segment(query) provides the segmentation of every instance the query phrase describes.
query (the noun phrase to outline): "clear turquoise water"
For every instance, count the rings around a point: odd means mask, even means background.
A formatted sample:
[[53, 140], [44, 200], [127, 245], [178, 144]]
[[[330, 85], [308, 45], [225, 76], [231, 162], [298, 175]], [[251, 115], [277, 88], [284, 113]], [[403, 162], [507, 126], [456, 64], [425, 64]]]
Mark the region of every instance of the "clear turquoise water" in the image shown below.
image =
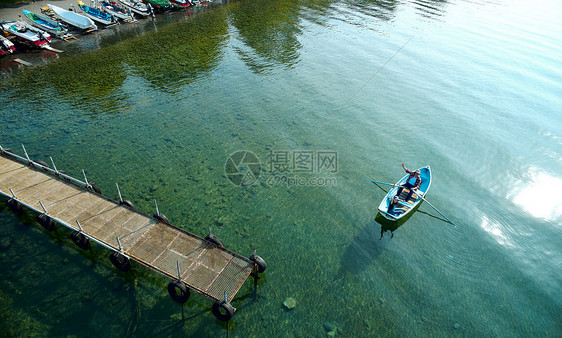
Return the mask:
[[[562, 332], [562, 198], [562, 131], [561, 5], [555, 1], [367, 1], [313, 2], [256, 0], [218, 4], [192, 12], [159, 15], [157, 19], [84, 36], [77, 43], [56, 45], [66, 50], [57, 58], [40, 53], [23, 55], [39, 65], [24, 71], [7, 66], [0, 95], [1, 145], [19, 151], [23, 143], [33, 159], [54, 158], [58, 168], [79, 177], [82, 167], [108, 197], [117, 198], [113, 183], [118, 182], [125, 197], [150, 214], [153, 198], [173, 224], [203, 236], [211, 226], [229, 249], [249, 257], [255, 248], [269, 266], [256, 291], [250, 278], [232, 303], [238, 310], [228, 328], [210, 314], [211, 301], [195, 294], [182, 309], [167, 296], [165, 279], [139, 266], [123, 276], [110, 265], [107, 252], [99, 246], [84, 254], [74, 247], [64, 230], [49, 236], [33, 223], [33, 217], [17, 217], [0, 207], [0, 332], [9, 336], [34, 335], [127, 336], [324, 336], [331, 327], [341, 336], [560, 336]], [[456, 223], [456, 227], [436, 218], [437, 214], [426, 204], [391, 236], [389, 232], [379, 241], [381, 225], [374, 220], [383, 191], [359, 177], [395, 183], [402, 175], [400, 161], [413, 168], [431, 164], [434, 179], [427, 199]], [[338, 151], [338, 173], [294, 174], [298, 177], [336, 178], [333, 186], [288, 186], [267, 184], [273, 175], [266, 166], [271, 151]], [[223, 167], [229, 155], [239, 150], [253, 151], [264, 164], [258, 183], [241, 189], [228, 181]], [[289, 312], [282, 305], [287, 296], [297, 299], [297, 307]]]

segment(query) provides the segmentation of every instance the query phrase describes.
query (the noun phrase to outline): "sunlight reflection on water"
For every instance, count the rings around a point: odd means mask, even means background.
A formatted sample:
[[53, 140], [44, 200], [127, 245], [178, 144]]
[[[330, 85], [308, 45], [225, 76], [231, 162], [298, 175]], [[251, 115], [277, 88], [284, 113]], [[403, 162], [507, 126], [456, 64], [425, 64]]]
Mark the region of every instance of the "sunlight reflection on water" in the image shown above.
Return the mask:
[[558, 219], [562, 214], [562, 198], [560, 198], [559, 193], [562, 189], [562, 179], [548, 174], [537, 169], [539, 168], [531, 167], [528, 173], [531, 181], [522, 181], [517, 184], [513, 194], [507, 197], [533, 216], [537, 218], [541, 218], [553, 221]]
[[487, 217], [483, 214], [480, 226], [487, 232], [491, 234], [498, 243], [504, 246], [508, 246], [511, 247], [515, 245], [511, 240], [506, 234], [504, 230], [502, 225], [496, 221]]

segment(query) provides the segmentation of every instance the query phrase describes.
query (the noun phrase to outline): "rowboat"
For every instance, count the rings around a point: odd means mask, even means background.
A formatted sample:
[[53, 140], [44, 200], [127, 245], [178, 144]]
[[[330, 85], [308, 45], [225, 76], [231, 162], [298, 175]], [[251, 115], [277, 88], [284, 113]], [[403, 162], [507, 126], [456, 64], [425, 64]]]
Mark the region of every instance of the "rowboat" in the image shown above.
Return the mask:
[[57, 37], [61, 39], [65, 39], [71, 37], [72, 35], [68, 33], [68, 28], [59, 22], [54, 20], [47, 16], [35, 13], [24, 9], [22, 11], [24, 15], [24, 19], [30, 24]]
[[431, 171], [429, 166], [419, 168], [420, 172], [421, 184], [419, 189], [413, 193], [411, 197], [406, 201], [404, 200], [407, 196], [409, 191], [408, 187], [403, 189], [399, 197], [399, 201], [393, 205], [393, 207], [389, 209], [392, 203], [392, 200], [396, 195], [400, 186], [406, 183], [409, 176], [408, 174], [401, 178], [389, 191], [378, 207], [379, 212], [387, 219], [392, 221], [396, 221], [404, 217], [414, 210], [422, 200], [422, 196], [426, 194], [429, 189], [431, 182]]
[[47, 44], [51, 41], [50, 35], [46, 32], [31, 26], [22, 21], [3, 21], [0, 25], [4, 31], [14, 36], [22, 42], [34, 46], [39, 46]]
[[0, 36], [0, 55], [6, 55], [10, 54], [15, 53], [16, 50], [14, 45], [10, 40], [5, 37], [1, 35]]
[[124, 7], [123, 7], [115, 2], [103, 1], [99, 1], [100, 9], [101, 9], [111, 15], [112, 15], [117, 18], [121, 19], [125, 21], [130, 21], [134, 20], [133, 16], [130, 11]]
[[164, 10], [167, 9], [169, 9], [173, 7], [172, 3], [168, 0], [144, 0], [144, 1], [152, 6], [152, 7]]
[[47, 5], [51, 11], [53, 11], [54, 15], [64, 22], [70, 25], [78, 28], [84, 30], [90, 31], [97, 30], [97, 27], [93, 21], [89, 18], [83, 15], [70, 11], [64, 9], [54, 5], [48, 4]]
[[107, 25], [109, 25], [117, 23], [117, 19], [113, 16], [96, 8], [85, 5], [82, 1], [78, 1], [78, 6], [82, 11], [84, 15], [97, 22]]
[[170, 0], [171, 2], [177, 6], [182, 7], [187, 7], [192, 5], [191, 1], [189, 0]]
[[152, 8], [149, 4], [145, 4], [139, 1], [135, 0], [118, 0], [122, 5], [129, 9], [133, 12], [142, 16], [145, 16], [154, 15]]

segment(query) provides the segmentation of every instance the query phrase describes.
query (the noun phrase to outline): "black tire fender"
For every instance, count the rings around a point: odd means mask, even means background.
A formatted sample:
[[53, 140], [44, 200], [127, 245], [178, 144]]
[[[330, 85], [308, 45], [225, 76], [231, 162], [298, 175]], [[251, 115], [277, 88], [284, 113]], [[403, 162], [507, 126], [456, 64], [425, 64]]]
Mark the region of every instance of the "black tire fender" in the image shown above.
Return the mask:
[[181, 304], [186, 303], [190, 296], [190, 291], [186, 284], [185, 283], [178, 280], [169, 283], [167, 288], [170, 296], [173, 300]]
[[266, 262], [259, 256], [255, 254], [249, 257], [249, 259], [255, 263], [257, 272], [260, 273], [264, 272], [266, 270], [267, 266]]
[[14, 214], [19, 215], [20, 215], [24, 213], [24, 209], [22, 205], [16, 200], [12, 198], [5, 202], [8, 207]]
[[153, 217], [158, 220], [166, 223], [170, 224], [169, 220], [167, 218], [164, 214], [160, 213], [158, 214], [154, 214]]
[[32, 161], [36, 164], [38, 164], [44, 167], [46, 167], [41, 169], [47, 170], [46, 169], [46, 168], [50, 168], [47, 163], [41, 160], [35, 160], [37, 161]]
[[212, 234], [205, 236], [205, 240], [212, 243], [214, 245], [221, 248], [224, 248], [224, 244], [223, 243], [218, 236]]
[[55, 225], [54, 222], [48, 215], [44, 214], [41, 214], [36, 217], [36, 221], [46, 230], [48, 231], [52, 231], [55, 229]]
[[218, 300], [213, 304], [212, 309], [213, 315], [219, 320], [225, 322], [227, 322], [232, 319], [233, 315], [236, 310], [231, 304], [227, 302], [223, 299], [224, 300]]
[[94, 192], [101, 195], [101, 190], [98, 185], [92, 182], [92, 183], [88, 184], [90, 185], [90, 188], [89, 189]]
[[128, 200], [124, 200], [119, 203], [119, 204], [127, 207], [133, 210], [135, 210], [134, 206], [132, 202]]
[[120, 271], [123, 272], [127, 272], [130, 268], [131, 267], [129, 259], [123, 255], [118, 252], [113, 252], [110, 256], [110, 260], [113, 265]]
[[62, 179], [66, 181], [70, 181], [70, 180], [67, 176], [66, 172], [61, 170], [59, 172], [58, 170], [58, 174], [57, 176]]
[[88, 250], [92, 247], [91, 246], [88, 236], [87, 238], [83, 233], [76, 231], [74, 231], [70, 236], [73, 242], [80, 248], [84, 250]]

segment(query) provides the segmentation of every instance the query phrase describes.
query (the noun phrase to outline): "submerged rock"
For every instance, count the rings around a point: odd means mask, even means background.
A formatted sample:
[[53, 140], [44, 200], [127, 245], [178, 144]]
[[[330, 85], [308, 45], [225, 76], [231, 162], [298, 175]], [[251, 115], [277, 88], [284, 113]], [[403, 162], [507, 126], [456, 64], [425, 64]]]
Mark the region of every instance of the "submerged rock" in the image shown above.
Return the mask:
[[328, 321], [327, 321], [323, 323], [325, 330], [328, 332], [336, 331], [337, 327], [336, 325]]
[[329, 321], [325, 321], [323, 325], [326, 332], [329, 337], [332, 337], [338, 334], [339, 333], [341, 333], [341, 329], [339, 328], [338, 324]]
[[0, 241], [0, 249], [8, 249], [12, 244], [12, 239], [7, 237], [6, 238], [2, 238]]
[[295, 308], [296, 306], [296, 300], [294, 298], [290, 297], [286, 299], [283, 304], [287, 310], [291, 310]]

